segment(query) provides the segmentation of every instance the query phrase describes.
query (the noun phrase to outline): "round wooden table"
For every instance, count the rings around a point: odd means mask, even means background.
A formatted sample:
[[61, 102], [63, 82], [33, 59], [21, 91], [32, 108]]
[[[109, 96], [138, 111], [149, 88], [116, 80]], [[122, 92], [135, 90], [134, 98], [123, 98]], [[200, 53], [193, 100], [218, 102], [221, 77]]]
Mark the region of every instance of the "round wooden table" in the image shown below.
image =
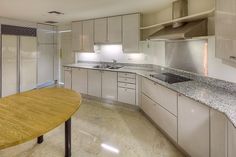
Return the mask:
[[43, 142], [43, 135], [53, 129], [65, 122], [65, 157], [71, 157], [71, 116], [79, 109], [81, 102], [81, 95], [71, 90], [63, 88], [54, 88], [46, 88], [34, 90], [10, 96], [0, 99], [0, 149], [2, 149], [20, 144], [33, 139], [37, 138], [39, 144]]

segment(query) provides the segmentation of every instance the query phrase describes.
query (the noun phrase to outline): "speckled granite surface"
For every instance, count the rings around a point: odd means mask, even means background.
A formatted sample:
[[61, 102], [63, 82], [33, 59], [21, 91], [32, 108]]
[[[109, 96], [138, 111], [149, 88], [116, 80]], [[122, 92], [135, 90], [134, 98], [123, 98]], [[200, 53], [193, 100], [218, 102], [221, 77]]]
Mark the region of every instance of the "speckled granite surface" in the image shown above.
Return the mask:
[[[164, 86], [175, 91], [196, 101], [206, 105], [221, 112], [225, 114], [228, 118], [234, 125], [236, 128], [236, 84], [228, 82], [211, 78], [200, 76], [194, 74], [167, 68], [157, 66], [153, 67], [149, 65], [147, 66], [136, 67], [132, 66], [125, 66], [121, 69], [115, 70], [104, 69], [104, 70], [121, 72], [128, 72], [135, 73], [156, 82], [159, 84]], [[184, 82], [179, 83], [169, 84], [160, 80], [150, 77], [150, 74], [160, 73], [162, 72], [169, 72], [183, 76], [193, 79], [192, 81]], [[97, 69], [93, 68], [94, 64], [88, 63], [90, 64], [80, 63], [78, 64], [65, 65], [68, 67], [76, 67], [90, 69]]]

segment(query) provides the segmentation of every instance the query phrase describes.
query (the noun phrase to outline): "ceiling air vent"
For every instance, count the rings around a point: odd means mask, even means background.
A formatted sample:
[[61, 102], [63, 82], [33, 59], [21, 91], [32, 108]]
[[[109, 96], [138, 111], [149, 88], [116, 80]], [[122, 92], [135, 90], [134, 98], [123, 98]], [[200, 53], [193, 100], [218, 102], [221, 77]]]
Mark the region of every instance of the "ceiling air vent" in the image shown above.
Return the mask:
[[45, 23], [50, 24], [55, 24], [59, 22], [54, 21], [45, 21]]
[[50, 11], [47, 13], [51, 14], [62, 15], [64, 15], [64, 13], [57, 11]]

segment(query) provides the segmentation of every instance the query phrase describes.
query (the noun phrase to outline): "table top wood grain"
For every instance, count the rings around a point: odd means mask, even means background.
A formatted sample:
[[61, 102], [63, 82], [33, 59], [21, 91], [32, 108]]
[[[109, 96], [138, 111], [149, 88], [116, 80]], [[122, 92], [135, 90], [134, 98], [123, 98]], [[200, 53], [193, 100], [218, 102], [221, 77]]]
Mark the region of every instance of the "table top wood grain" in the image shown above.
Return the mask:
[[66, 121], [79, 109], [82, 99], [80, 94], [68, 89], [62, 88], [52, 87], [54, 88], [46, 88], [34, 90], [10, 96], [0, 99], [0, 149], [1, 149], [20, 144], [38, 137], [44, 134], [57, 127]]

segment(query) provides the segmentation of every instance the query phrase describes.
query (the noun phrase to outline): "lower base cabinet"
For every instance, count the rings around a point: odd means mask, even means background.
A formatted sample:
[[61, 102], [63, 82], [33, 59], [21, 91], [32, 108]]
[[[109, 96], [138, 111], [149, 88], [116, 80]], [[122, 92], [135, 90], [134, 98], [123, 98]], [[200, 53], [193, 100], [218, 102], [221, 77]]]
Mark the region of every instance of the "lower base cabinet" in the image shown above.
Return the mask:
[[144, 94], [142, 94], [142, 103], [141, 107], [144, 112], [158, 125], [161, 129], [167, 133], [169, 137], [171, 137], [176, 143], [177, 141], [177, 117], [173, 115], [173, 114], [169, 112], [161, 106], [160, 105], [156, 103]]
[[179, 96], [178, 99], [178, 143], [190, 156], [195, 157], [209, 157], [210, 155], [210, 117], [210, 111], [208, 107], [204, 105], [190, 99], [184, 96]]
[[76, 68], [72, 68], [72, 90], [73, 90], [79, 93], [83, 94], [87, 94], [88, 90], [87, 83], [88, 79], [87, 81], [87, 69]]
[[68, 89], [71, 89], [72, 87], [72, 80], [71, 82], [72, 77], [72, 73], [70, 68], [67, 68], [67, 70], [64, 70], [64, 87]]
[[102, 74], [100, 70], [88, 70], [88, 95], [97, 97], [101, 97], [102, 90], [101, 88], [102, 84], [101, 86], [102, 81], [101, 78], [102, 78], [101, 74]]
[[117, 77], [117, 72], [103, 71], [102, 72], [102, 98], [113, 100], [117, 101], [117, 83], [118, 85], [117, 80], [118, 82]]
[[235, 157], [236, 155], [236, 129], [231, 122], [228, 121], [228, 157]]
[[118, 87], [118, 101], [121, 102], [129, 104], [135, 105], [136, 99], [135, 94], [136, 96], [136, 90], [127, 88]]
[[210, 149], [211, 153], [211, 157], [227, 157], [227, 121], [228, 121], [224, 114], [217, 111], [213, 109], [211, 109], [210, 114], [211, 123], [210, 124], [211, 130], [211, 145], [210, 143], [211, 148]]

